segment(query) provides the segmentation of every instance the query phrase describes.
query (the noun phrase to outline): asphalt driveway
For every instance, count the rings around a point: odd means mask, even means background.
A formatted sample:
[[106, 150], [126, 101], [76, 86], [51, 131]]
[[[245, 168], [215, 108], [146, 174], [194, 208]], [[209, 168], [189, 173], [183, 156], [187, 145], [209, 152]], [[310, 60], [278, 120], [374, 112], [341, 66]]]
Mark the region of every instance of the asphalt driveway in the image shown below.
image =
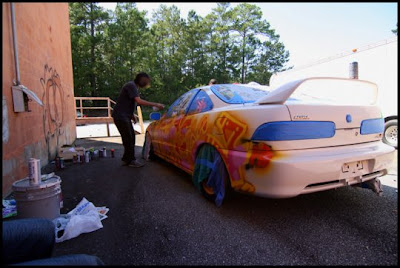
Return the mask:
[[[396, 173], [385, 178], [384, 195], [380, 197], [369, 190], [349, 187], [285, 199], [269, 199], [236, 194], [219, 208], [204, 199], [192, 184], [190, 176], [162, 160], [147, 163], [145, 167], [138, 169], [121, 166], [120, 158], [123, 151], [119, 137], [92, 140], [82, 139], [77, 141], [78, 145], [112, 148], [116, 149], [116, 158], [105, 158], [85, 164], [69, 164], [66, 169], [55, 173], [61, 176], [64, 201], [63, 214], [75, 207], [84, 196], [97, 206], [106, 206], [110, 208], [107, 219], [103, 221], [103, 228], [56, 245], [55, 255], [81, 253], [97, 255], [108, 265], [398, 265], [398, 219], [397, 166], [391, 171]], [[137, 144], [141, 144], [143, 138], [141, 134]], [[137, 147], [138, 156], [141, 148]]]

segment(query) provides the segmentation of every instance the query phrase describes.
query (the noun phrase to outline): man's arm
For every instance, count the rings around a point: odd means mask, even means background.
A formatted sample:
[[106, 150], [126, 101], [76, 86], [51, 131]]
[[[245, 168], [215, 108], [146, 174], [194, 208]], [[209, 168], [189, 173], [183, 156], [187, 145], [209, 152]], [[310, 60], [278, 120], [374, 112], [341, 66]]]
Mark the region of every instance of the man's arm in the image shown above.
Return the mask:
[[135, 101], [136, 101], [138, 105], [150, 106], [154, 106], [160, 109], [163, 109], [164, 107], [164, 105], [159, 103], [150, 102], [142, 99], [139, 97], [135, 97]]

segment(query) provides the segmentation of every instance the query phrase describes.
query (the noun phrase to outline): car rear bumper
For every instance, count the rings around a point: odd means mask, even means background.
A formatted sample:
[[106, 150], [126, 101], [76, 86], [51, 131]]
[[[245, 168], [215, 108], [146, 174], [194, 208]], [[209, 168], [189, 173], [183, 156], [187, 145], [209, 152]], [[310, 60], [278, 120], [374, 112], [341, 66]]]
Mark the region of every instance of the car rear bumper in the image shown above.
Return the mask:
[[[244, 171], [245, 180], [253, 185], [255, 189], [254, 194], [267, 197], [278, 198], [284, 198], [293, 197], [298, 195], [331, 189], [355, 184], [379, 177], [387, 174], [387, 168], [391, 165], [394, 158], [394, 148], [379, 141], [375, 142], [354, 145], [304, 150], [282, 151], [277, 151], [273, 152], [274, 155], [266, 168], [249, 168]], [[346, 163], [350, 164], [344, 167]]]

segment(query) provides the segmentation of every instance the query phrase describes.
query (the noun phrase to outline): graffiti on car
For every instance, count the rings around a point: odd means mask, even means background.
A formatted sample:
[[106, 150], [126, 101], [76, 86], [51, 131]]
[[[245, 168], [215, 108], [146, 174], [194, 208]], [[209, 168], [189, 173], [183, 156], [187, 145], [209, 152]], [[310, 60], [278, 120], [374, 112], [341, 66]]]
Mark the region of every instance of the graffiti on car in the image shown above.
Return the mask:
[[[168, 158], [172, 163], [189, 171], [193, 171], [197, 152], [203, 144], [209, 144], [215, 147], [221, 155], [230, 176], [231, 186], [235, 189], [246, 192], [253, 193], [256, 187], [251, 183], [245, 180], [245, 174], [246, 170], [259, 168], [265, 171], [271, 160], [275, 155], [269, 146], [263, 143], [256, 143], [244, 138], [248, 130], [248, 125], [238, 117], [229, 112], [224, 111], [219, 113], [197, 114], [184, 116], [183, 114], [168, 118], [164, 118], [153, 125], [151, 130], [156, 140], [161, 141], [154, 143], [154, 150], [160, 154]], [[238, 152], [242, 155], [246, 155], [245, 158], [239, 156]]]

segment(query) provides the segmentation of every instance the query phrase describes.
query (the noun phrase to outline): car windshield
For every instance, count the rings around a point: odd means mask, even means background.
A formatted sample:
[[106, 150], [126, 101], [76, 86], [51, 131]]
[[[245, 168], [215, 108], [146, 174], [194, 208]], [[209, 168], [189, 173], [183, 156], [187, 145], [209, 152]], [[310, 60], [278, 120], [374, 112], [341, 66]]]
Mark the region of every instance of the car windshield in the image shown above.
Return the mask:
[[268, 91], [255, 88], [249, 86], [245, 86], [229, 84], [223, 84], [221, 85], [215, 85], [210, 87], [213, 93], [223, 101], [230, 104], [237, 104], [250, 103], [254, 102], [259, 99], [266, 96], [269, 92]]

